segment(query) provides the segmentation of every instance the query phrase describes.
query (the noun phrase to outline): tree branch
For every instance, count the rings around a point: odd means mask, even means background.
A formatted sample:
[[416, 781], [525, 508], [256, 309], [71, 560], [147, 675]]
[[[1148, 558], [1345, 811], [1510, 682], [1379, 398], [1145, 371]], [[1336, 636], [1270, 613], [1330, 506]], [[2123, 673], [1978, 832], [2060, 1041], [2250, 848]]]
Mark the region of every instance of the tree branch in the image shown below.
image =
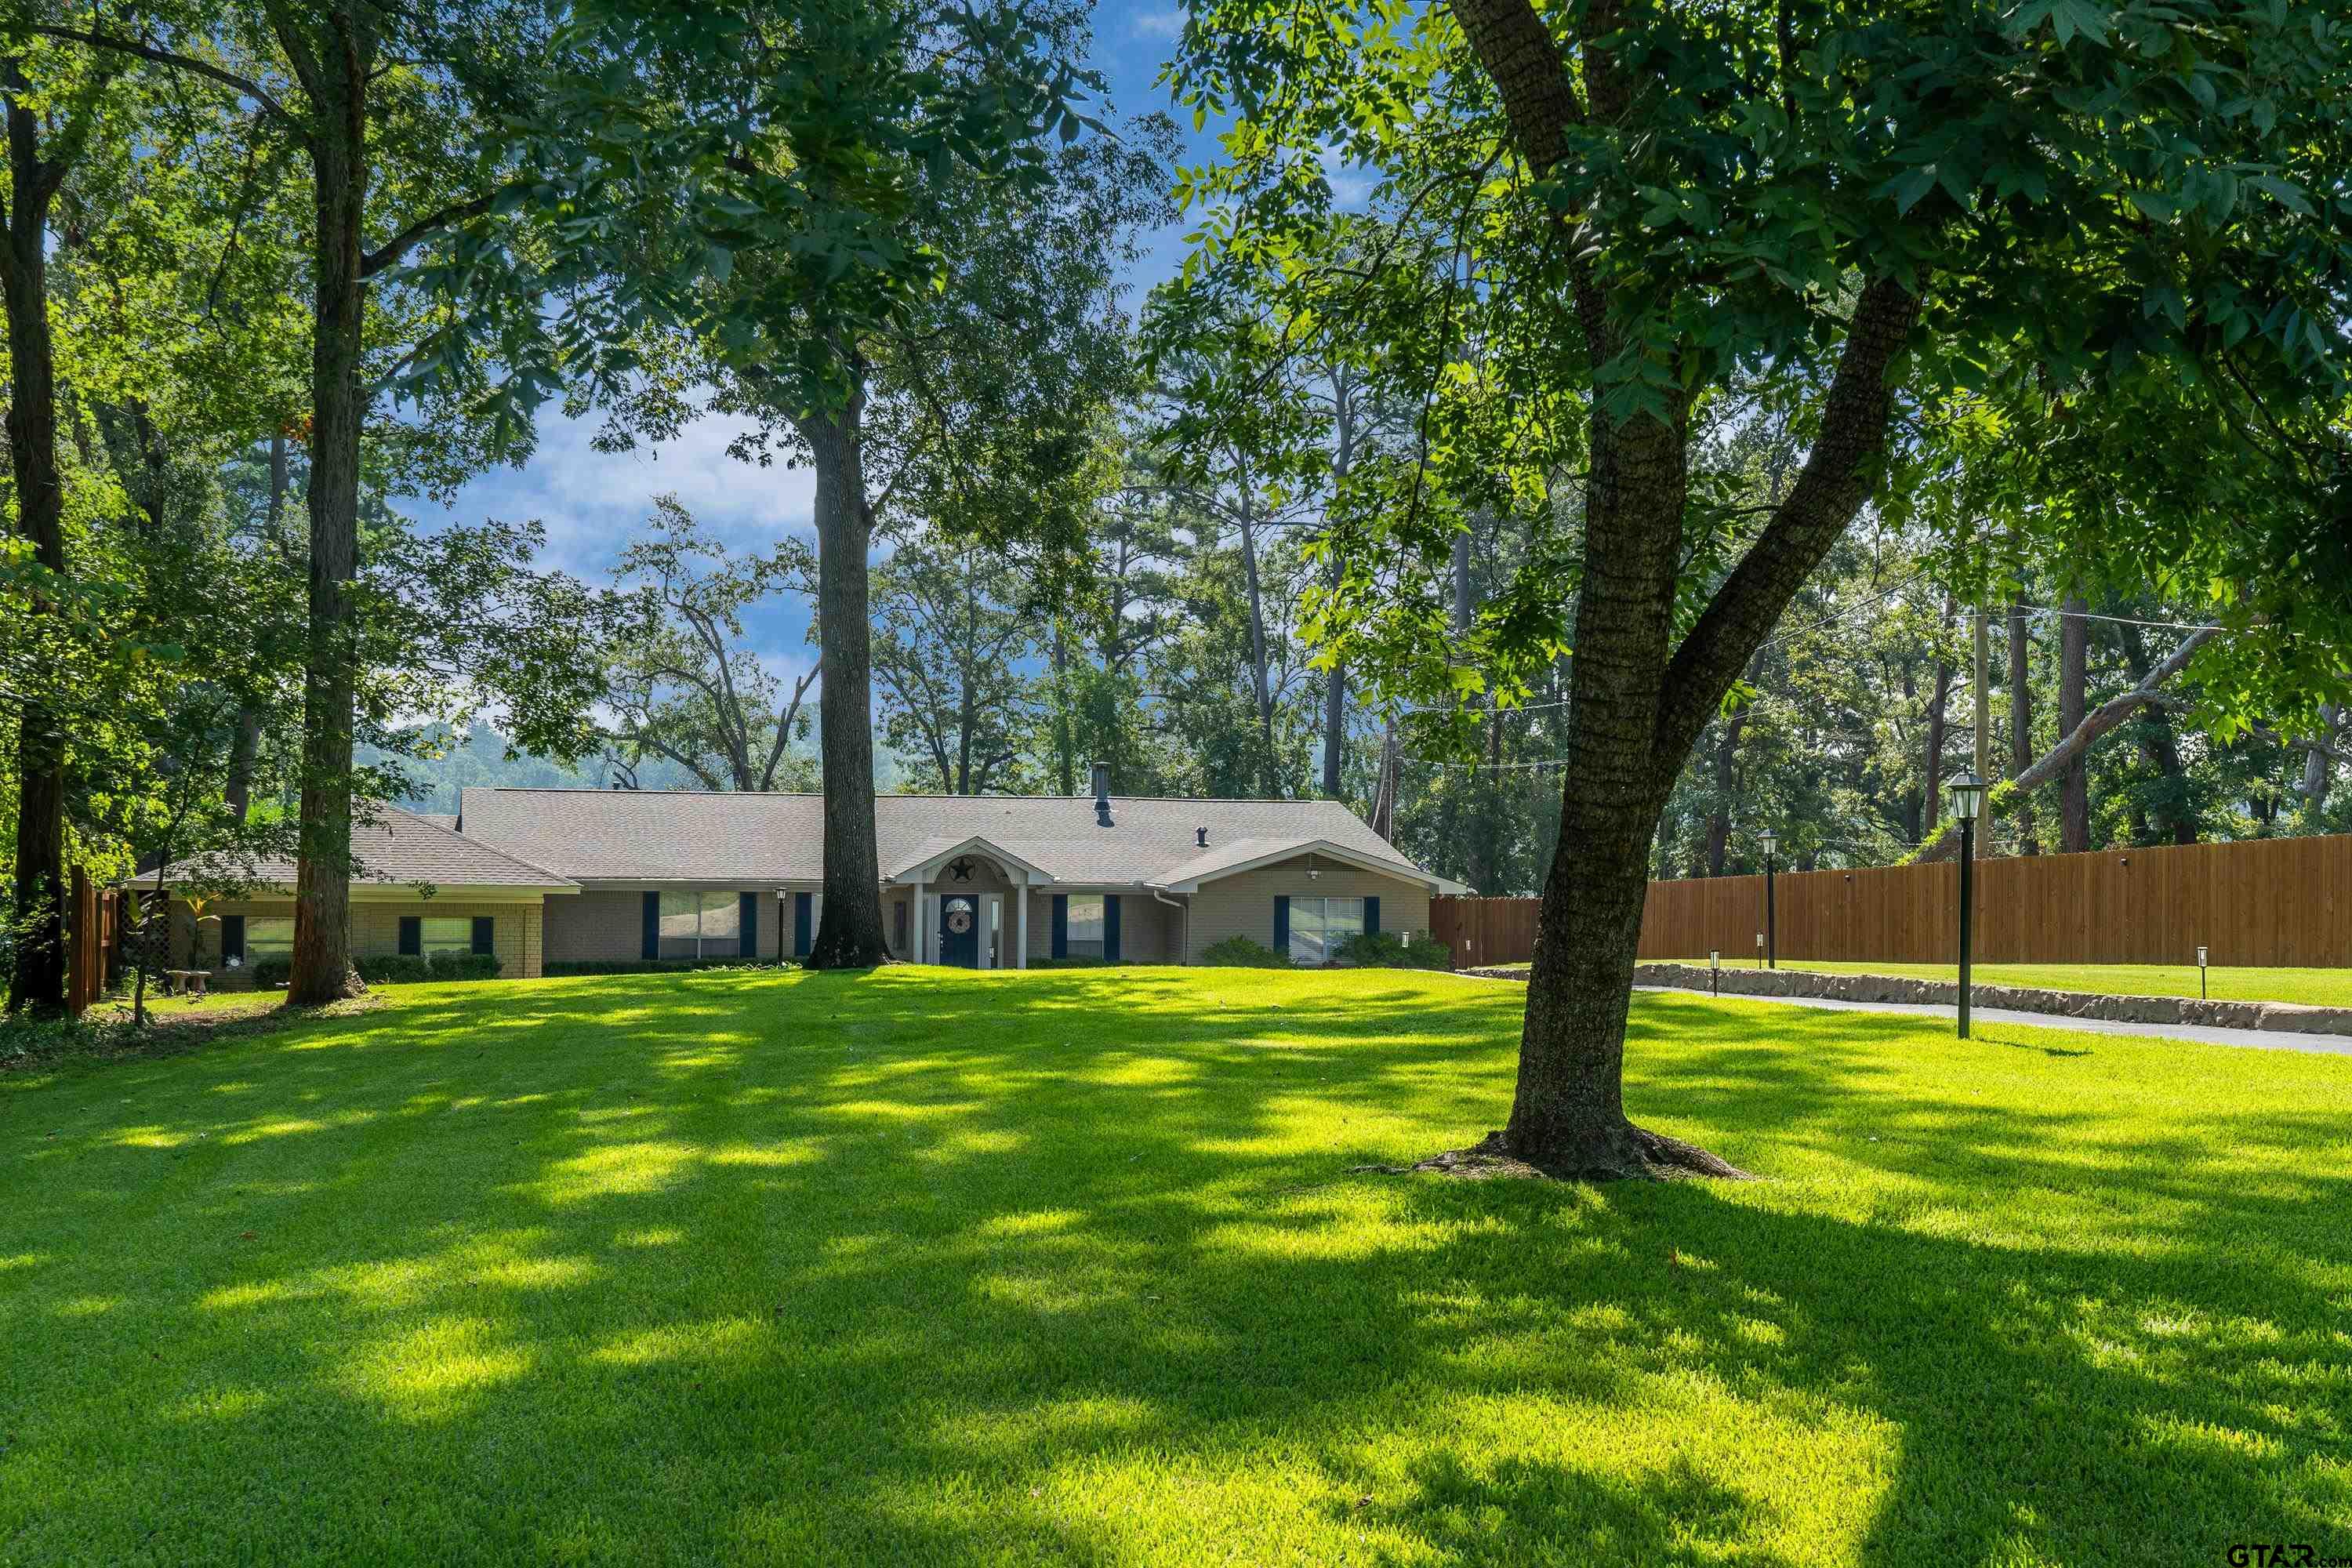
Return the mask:
[[79, 43], [91, 47], [123, 53], [210, 79], [252, 100], [294, 132], [307, 144], [309, 138], [306, 125], [257, 82], [209, 63], [131, 38], [37, 23], [26, 29], [35, 34]]
[[[2034, 763], [2000, 787], [2000, 795], [2007, 800], [2046, 784], [2097, 741], [2141, 708], [2165, 703], [2160, 689], [2187, 666], [2197, 650], [2218, 633], [2218, 627], [2196, 630], [2136, 686], [2102, 704]], [[1912, 858], [1912, 864], [1926, 864], [1948, 858], [1958, 850], [1957, 823], [1947, 823], [1943, 830], [1931, 837]]]
[[1763, 531], [1716, 594], [1673, 656], [1663, 689], [1654, 755], [1678, 765], [1748, 659], [1862, 505], [1876, 476], [1870, 461], [1883, 447], [1893, 400], [1887, 374], [1908, 340], [1921, 304], [1918, 297], [1892, 279], [1880, 279], [1866, 287], [1854, 311], [1836, 374], [1827, 396], [1820, 433], [1792, 489]]
[[362, 256], [361, 277], [370, 278], [399, 261], [403, 256], [437, 230], [468, 221], [489, 213], [500, 199], [529, 188], [523, 182], [516, 182], [487, 195], [448, 205], [409, 225], [375, 250]]

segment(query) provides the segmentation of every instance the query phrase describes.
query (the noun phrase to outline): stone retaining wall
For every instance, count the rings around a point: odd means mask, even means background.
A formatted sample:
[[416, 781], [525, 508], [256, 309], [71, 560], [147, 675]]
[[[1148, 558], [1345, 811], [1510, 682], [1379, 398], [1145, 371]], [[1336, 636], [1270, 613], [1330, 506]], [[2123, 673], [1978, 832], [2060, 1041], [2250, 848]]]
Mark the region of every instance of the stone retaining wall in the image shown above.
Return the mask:
[[[1974, 1005], [2131, 1023], [2177, 1024], [2309, 1034], [2352, 1035], [2352, 1009], [2247, 1001], [2105, 994], [1980, 984], [1973, 986]], [[1723, 994], [1769, 997], [1811, 997], [1849, 1001], [1958, 1005], [1958, 982], [1885, 975], [1833, 973], [1792, 969], [1763, 970], [1726, 967], [1719, 972]], [[1704, 966], [1651, 962], [1636, 965], [1633, 984], [1705, 991], [1716, 988], [1712, 971]], [[1465, 972], [1525, 980], [1524, 970], [1487, 970]]]

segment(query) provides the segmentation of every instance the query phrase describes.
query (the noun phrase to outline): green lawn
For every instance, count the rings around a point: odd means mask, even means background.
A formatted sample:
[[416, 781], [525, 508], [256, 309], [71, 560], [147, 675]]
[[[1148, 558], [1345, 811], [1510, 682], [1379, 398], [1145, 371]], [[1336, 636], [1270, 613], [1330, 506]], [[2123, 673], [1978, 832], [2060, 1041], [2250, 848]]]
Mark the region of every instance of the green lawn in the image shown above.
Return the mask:
[[1637, 1001], [1627, 1095], [1637, 1114], [1769, 1179], [1605, 1187], [1345, 1173], [1470, 1142], [1500, 1120], [1512, 1081], [1519, 987], [1440, 975], [1152, 970], [978, 975], [898, 968], [864, 977], [737, 972], [400, 988], [382, 1009], [163, 1057], [0, 1078], [0, 1563], [362, 1562], [1331, 1563], [2217, 1563], [2240, 1541], [2352, 1546], [2352, 1059], [1992, 1026], [1967, 1044], [1916, 1021], [1673, 995]]
[[[2200, 976], [2196, 965], [2108, 965], [1981, 963], [1971, 966], [1974, 982], [2112, 994], [2197, 997], [2200, 994]], [[2352, 968], [2213, 967], [2208, 972], [2209, 995], [2216, 999], [2266, 1001], [2331, 1006], [2352, 1006]], [[1831, 973], [1883, 974], [1957, 980], [1957, 965], [1784, 959], [1782, 969]], [[1736, 966], [1727, 953], [1725, 967], [1754, 968], [1753, 956], [1745, 956]], [[1706, 967], [1708, 961], [1705, 954], [1680, 962]]]

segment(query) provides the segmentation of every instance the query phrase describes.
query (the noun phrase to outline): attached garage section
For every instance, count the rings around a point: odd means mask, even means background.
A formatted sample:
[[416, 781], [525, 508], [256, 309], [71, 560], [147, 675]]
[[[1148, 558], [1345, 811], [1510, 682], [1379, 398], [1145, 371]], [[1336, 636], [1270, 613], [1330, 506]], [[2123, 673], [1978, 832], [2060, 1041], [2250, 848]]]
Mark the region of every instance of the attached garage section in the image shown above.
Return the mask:
[[1358, 931], [1375, 930], [1399, 934], [1429, 931], [1430, 895], [1427, 883], [1337, 863], [1328, 855], [1297, 857], [1205, 881], [1191, 894], [1192, 920], [1186, 962], [1196, 962], [1206, 949], [1234, 935], [1244, 935], [1303, 964], [1324, 963], [1339, 941]]

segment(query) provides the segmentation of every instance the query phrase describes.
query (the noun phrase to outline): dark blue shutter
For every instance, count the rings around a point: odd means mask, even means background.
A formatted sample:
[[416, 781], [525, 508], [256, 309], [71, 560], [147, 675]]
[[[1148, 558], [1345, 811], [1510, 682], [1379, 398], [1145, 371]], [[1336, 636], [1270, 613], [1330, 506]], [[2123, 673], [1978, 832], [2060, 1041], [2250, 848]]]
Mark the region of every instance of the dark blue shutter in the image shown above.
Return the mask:
[[1051, 958], [1059, 959], [1067, 957], [1067, 895], [1053, 895], [1051, 901]]
[[1381, 931], [1380, 900], [1379, 897], [1368, 897], [1363, 900], [1364, 910], [1364, 931], [1369, 933], [1376, 933]]
[[470, 948], [473, 954], [487, 955], [494, 953], [494, 916], [478, 916], [472, 919]]
[[756, 959], [759, 955], [758, 924], [759, 895], [748, 891], [740, 893], [740, 956]]
[[1104, 956], [1107, 961], [1117, 962], [1121, 959], [1121, 899], [1116, 895], [1106, 895], [1104, 900]]
[[401, 955], [421, 956], [421, 918], [416, 916], [401, 916], [398, 921], [397, 951]]
[[1290, 924], [1290, 896], [1276, 896], [1274, 902], [1274, 951], [1279, 954], [1286, 954], [1289, 944]]
[[660, 895], [656, 891], [646, 891], [642, 897], [642, 921], [641, 957], [647, 960], [656, 959], [659, 955], [659, 944]]
[[245, 954], [246, 917], [242, 915], [228, 915], [222, 918], [221, 926], [222, 954], [224, 961], [235, 959], [242, 963]]
[[793, 894], [793, 953], [797, 956], [806, 956], [810, 951], [813, 936], [813, 895], [804, 891]]

